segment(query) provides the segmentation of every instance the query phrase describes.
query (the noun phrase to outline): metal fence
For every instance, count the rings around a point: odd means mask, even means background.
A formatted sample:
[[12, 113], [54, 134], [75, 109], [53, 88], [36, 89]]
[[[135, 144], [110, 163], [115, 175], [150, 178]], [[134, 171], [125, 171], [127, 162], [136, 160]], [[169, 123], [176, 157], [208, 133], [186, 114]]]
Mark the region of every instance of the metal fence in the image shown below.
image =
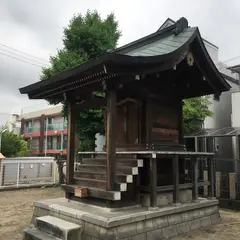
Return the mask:
[[0, 175], [0, 187], [13, 186], [11, 187], [27, 186], [37, 184], [55, 183], [56, 179], [56, 169], [53, 157], [25, 157], [23, 158], [10, 158], [2, 160]]

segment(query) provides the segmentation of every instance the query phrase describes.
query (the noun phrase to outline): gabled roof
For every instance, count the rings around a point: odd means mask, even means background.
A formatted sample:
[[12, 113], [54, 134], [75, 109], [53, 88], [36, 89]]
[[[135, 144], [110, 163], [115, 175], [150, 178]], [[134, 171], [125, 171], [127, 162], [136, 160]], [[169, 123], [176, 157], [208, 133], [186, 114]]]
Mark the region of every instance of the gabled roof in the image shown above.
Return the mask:
[[163, 24], [162, 24], [158, 30], [159, 31], [160, 31], [165, 28], [171, 26], [175, 24], [175, 21], [170, 18], [167, 18]]
[[64, 93], [80, 88], [84, 88], [90, 85], [101, 84], [102, 81], [109, 80], [114, 80], [118, 74], [127, 74], [131, 75], [138, 74], [151, 74], [160, 72], [164, 69], [171, 69], [186, 57], [189, 52], [192, 52], [199, 69], [208, 82], [212, 89], [212, 92], [206, 91], [205, 94], [209, 94], [214, 93], [218, 95], [222, 92], [230, 89], [230, 85], [224, 79], [212, 61], [205, 47], [197, 27], [189, 28], [188, 22], [185, 18], [181, 18], [174, 24], [138, 40], [117, 49], [111, 52], [106, 52], [95, 58], [81, 65], [45, 80], [36, 83], [20, 89], [21, 94], [28, 94], [29, 98], [38, 99], [59, 99], [63, 100]]
[[[177, 22], [170, 18], [167, 18], [165, 21], [160, 27], [157, 31], [160, 31], [167, 27], [168, 27], [173, 25]], [[205, 39], [203, 39], [205, 43], [207, 43], [217, 49], [219, 48], [214, 44]]]

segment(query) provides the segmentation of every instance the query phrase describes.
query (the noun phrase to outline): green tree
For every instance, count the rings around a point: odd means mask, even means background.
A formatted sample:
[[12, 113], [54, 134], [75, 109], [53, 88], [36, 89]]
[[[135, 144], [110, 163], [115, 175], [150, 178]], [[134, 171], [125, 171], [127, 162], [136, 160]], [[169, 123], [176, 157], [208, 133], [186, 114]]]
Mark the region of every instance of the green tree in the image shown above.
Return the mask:
[[[56, 55], [51, 57], [50, 60], [51, 66], [48, 68], [44, 68], [40, 79], [45, 80], [52, 76], [81, 64], [105, 51], [116, 48], [119, 39], [121, 35], [121, 33], [118, 28], [118, 24], [113, 13], [109, 15], [103, 20], [97, 11], [88, 11], [85, 16], [78, 14], [71, 19], [69, 25], [64, 29], [63, 40], [63, 49], [59, 50]], [[80, 113], [77, 120], [77, 132], [81, 139], [81, 146], [80, 150], [93, 150], [94, 146], [94, 137], [97, 132], [102, 133], [104, 130], [104, 113], [103, 109], [89, 109], [91, 110], [86, 110]], [[66, 118], [66, 105], [64, 102], [64, 108], [63, 113]]]
[[201, 128], [201, 124], [198, 124], [204, 121], [206, 117], [211, 117], [212, 113], [209, 109], [211, 102], [209, 101], [209, 97], [204, 96], [206, 97], [200, 97], [184, 100], [183, 111], [183, 116], [184, 132], [187, 133], [197, 131]]
[[26, 141], [21, 137], [8, 130], [2, 133], [1, 152], [5, 157], [17, 157], [24, 156], [27, 154], [28, 150], [28, 145]]

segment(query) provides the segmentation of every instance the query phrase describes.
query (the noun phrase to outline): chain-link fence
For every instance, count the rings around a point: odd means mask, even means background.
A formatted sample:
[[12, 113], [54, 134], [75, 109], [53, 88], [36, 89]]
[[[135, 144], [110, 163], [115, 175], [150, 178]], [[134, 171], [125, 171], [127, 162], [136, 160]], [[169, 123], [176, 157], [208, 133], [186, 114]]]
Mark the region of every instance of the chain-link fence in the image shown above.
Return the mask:
[[54, 183], [56, 179], [56, 168], [54, 162], [54, 157], [25, 157], [23, 158], [10, 158], [2, 160], [1, 166], [0, 177], [0, 187], [4, 187], [8, 186], [17, 187], [26, 185], [26, 186], [38, 184]]

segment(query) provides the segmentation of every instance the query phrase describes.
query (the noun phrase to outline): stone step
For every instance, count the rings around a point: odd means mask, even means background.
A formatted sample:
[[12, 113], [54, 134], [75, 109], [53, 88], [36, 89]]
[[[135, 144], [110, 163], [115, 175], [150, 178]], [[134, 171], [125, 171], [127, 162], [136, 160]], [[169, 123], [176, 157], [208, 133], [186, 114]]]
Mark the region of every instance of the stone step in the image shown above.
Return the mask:
[[[87, 178], [101, 180], [107, 180], [107, 176], [106, 171], [102, 173], [96, 172], [77, 171], [75, 171], [74, 174], [75, 177]], [[128, 183], [132, 183], [133, 181], [133, 177], [132, 175], [120, 174], [116, 174], [116, 181], [119, 182]]]
[[25, 228], [24, 231], [23, 236], [23, 240], [60, 240], [60, 238], [55, 237], [43, 231], [36, 228], [27, 227], [29, 228]]
[[[121, 166], [138, 167], [143, 167], [143, 160], [141, 159], [117, 159], [116, 162], [117, 166]], [[102, 165], [106, 165], [107, 163], [106, 158], [83, 158], [82, 161], [83, 164]]]
[[50, 234], [60, 239], [65, 240], [71, 240], [80, 239], [81, 237], [81, 226], [55, 217], [49, 216], [43, 216], [45, 217], [40, 217], [36, 218], [36, 226], [38, 229]]
[[[108, 191], [100, 189], [94, 188], [92, 188], [88, 187], [88, 196], [93, 197], [100, 198], [108, 200], [116, 201], [121, 200], [121, 192], [119, 191]], [[73, 185], [69, 185], [65, 184], [61, 187], [67, 192], [75, 194], [75, 189], [80, 187], [82, 186]]]
[[[78, 171], [97, 172], [103, 173], [106, 172], [106, 165], [96, 165], [86, 164], [82, 164], [78, 166]], [[136, 175], [138, 174], [138, 167], [134, 167], [120, 166], [116, 166], [116, 173], [119, 174]]]
[[[103, 180], [93, 179], [87, 178], [83, 178], [75, 177], [74, 180], [74, 184], [76, 184], [82, 187], [92, 187], [105, 190], [107, 185], [107, 182]], [[117, 183], [119, 182], [115, 183], [115, 190], [123, 192], [123, 191], [127, 191], [127, 183]]]

